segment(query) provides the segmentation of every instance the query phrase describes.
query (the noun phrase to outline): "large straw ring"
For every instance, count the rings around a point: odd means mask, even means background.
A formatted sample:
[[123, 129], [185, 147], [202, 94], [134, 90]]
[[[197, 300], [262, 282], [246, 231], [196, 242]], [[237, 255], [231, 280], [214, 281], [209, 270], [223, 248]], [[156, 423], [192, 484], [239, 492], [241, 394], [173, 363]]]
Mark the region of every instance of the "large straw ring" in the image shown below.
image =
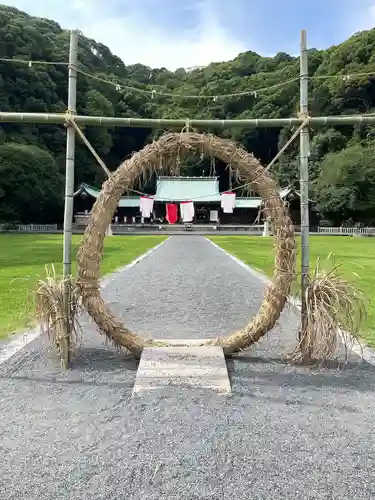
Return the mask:
[[114, 343], [131, 351], [135, 356], [139, 356], [144, 347], [160, 345], [160, 341], [143, 338], [123, 326], [107, 308], [100, 293], [99, 280], [105, 234], [121, 197], [126, 190], [133, 187], [137, 179], [141, 176], [148, 177], [163, 164], [163, 172], [173, 176], [176, 170], [176, 155], [182, 156], [198, 152], [210, 157], [215, 157], [226, 164], [230, 163], [233, 173], [237, 174], [241, 180], [250, 185], [252, 190], [257, 191], [262, 198], [264, 214], [270, 221], [275, 240], [275, 265], [272, 281], [267, 287], [260, 309], [241, 330], [227, 336], [210, 340], [208, 344], [221, 346], [226, 354], [241, 351], [257, 341], [274, 326], [286, 302], [294, 278], [295, 256], [296, 245], [293, 225], [285, 209], [278, 184], [253, 155], [247, 152], [232, 141], [212, 135], [187, 132], [166, 134], [123, 162], [103, 185], [102, 190], [95, 203], [77, 256], [78, 268], [78, 282], [85, 307], [101, 331]]

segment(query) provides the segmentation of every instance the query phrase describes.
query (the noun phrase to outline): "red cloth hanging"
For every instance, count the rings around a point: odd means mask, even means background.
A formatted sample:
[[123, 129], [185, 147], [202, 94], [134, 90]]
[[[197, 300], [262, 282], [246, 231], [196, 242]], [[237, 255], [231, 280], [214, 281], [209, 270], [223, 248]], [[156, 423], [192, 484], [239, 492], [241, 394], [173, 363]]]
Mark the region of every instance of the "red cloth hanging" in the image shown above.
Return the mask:
[[166, 204], [166, 219], [170, 224], [174, 224], [177, 222], [178, 218], [178, 209], [176, 204]]

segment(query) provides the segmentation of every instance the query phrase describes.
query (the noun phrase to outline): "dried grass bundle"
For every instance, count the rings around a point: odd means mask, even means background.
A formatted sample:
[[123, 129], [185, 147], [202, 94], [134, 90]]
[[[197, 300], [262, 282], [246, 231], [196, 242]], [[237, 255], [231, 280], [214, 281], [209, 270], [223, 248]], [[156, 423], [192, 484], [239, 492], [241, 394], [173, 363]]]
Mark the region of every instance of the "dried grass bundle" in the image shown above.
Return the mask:
[[360, 329], [366, 317], [366, 301], [362, 292], [351, 282], [344, 278], [341, 265], [332, 264], [331, 269], [326, 271], [321, 266], [320, 259], [318, 259], [312, 275], [308, 277], [308, 283], [305, 294], [306, 314], [300, 333], [300, 341], [292, 355], [292, 359], [297, 362], [324, 362], [333, 358], [338, 346], [342, 344], [345, 350], [345, 361], [347, 358], [347, 351], [355, 342], [359, 342]]
[[79, 290], [72, 276], [64, 277], [57, 276], [53, 264], [50, 269], [46, 266], [46, 278], [38, 281], [35, 293], [35, 310], [36, 318], [40, 326], [42, 333], [47, 336], [52, 346], [56, 348], [65, 369], [68, 363], [71, 351], [79, 340], [81, 329], [78, 320], [78, 316], [81, 309], [81, 302], [79, 294]]

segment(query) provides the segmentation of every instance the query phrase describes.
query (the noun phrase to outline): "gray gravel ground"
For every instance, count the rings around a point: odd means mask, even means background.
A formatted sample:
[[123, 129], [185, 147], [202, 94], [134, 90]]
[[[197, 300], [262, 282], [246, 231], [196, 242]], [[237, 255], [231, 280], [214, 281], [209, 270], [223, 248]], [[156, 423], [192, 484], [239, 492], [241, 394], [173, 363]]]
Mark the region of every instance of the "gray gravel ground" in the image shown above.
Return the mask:
[[[352, 356], [346, 369], [337, 370], [337, 365], [320, 369], [297, 368], [282, 364], [280, 354], [293, 346], [296, 320], [292, 310], [284, 313], [277, 327], [260, 345], [228, 361], [233, 391], [230, 397], [206, 391], [186, 390], [130, 399], [138, 364], [105, 344], [90, 322], [86, 319], [84, 344], [77, 354], [73, 368], [65, 375], [61, 375], [58, 362], [39, 339], [0, 367], [0, 499], [15, 500], [100, 500], [123, 499], [130, 500], [259, 499], [263, 500], [284, 499], [375, 499], [375, 493], [375, 368]], [[210, 337], [229, 332], [243, 325], [260, 304], [263, 284], [203, 238], [196, 236], [175, 236], [135, 267], [116, 275], [103, 293], [112, 307], [136, 332], [162, 337]]]

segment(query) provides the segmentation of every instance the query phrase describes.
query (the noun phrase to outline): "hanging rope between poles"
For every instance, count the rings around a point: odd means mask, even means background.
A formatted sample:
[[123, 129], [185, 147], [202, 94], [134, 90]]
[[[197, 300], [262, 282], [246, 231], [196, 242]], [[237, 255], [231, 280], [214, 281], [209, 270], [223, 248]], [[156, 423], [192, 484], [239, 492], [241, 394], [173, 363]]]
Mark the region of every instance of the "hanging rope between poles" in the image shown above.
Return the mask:
[[[71, 110], [67, 110], [66, 115], [66, 126], [73, 126], [76, 132], [95, 158], [106, 174], [109, 178], [111, 176], [111, 172], [106, 166], [77, 124], [74, 119], [74, 115]], [[274, 165], [285, 151], [295, 139], [302, 129], [308, 125], [310, 121], [310, 117], [306, 116], [301, 124], [287, 142], [265, 168], [266, 172]], [[181, 131], [181, 134], [190, 132], [190, 120], [186, 118], [186, 123], [184, 127]], [[246, 183], [232, 189], [232, 191], [238, 191], [249, 186], [251, 183]], [[128, 187], [127, 189], [132, 192], [141, 196], [145, 196], [145, 193]], [[209, 197], [217, 193], [212, 193], [212, 194], [199, 197], [199, 199], [206, 197]], [[192, 201], [194, 201], [193, 197]]]

